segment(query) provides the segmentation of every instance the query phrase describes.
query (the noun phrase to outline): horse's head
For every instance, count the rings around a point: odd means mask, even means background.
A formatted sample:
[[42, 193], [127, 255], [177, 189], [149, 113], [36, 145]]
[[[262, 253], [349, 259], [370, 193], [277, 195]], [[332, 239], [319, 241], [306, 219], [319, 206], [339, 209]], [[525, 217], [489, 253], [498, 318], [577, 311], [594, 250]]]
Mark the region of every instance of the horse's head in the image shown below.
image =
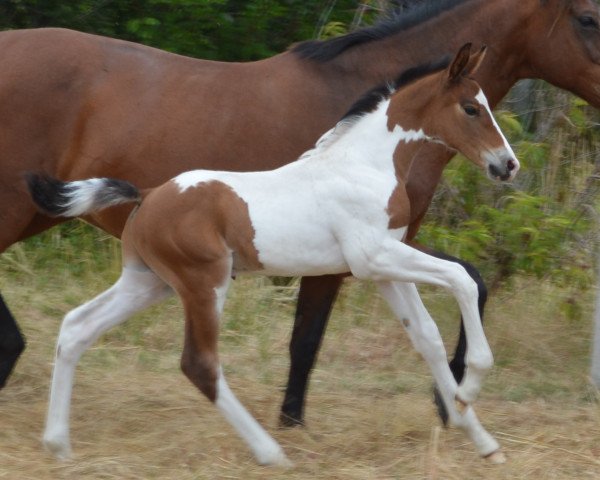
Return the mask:
[[600, 108], [600, 7], [595, 0], [530, 0], [521, 4], [520, 8], [527, 9], [527, 13], [530, 17], [520, 34], [521, 38], [510, 39], [514, 42], [515, 60], [520, 56], [528, 58], [527, 66], [520, 73], [520, 77], [542, 78], [557, 86], [569, 90], [587, 100], [595, 106]]
[[513, 179], [519, 168], [519, 163], [514, 153], [493, 117], [486, 98], [477, 82], [470, 77], [477, 70], [485, 55], [485, 47], [471, 55], [471, 44], [466, 44], [459, 51], [447, 69], [425, 77], [399, 91], [397, 101], [392, 101], [388, 110], [388, 128], [398, 125], [405, 130], [422, 131], [424, 139], [442, 144], [461, 153], [474, 163], [484, 169], [490, 178], [505, 181]]

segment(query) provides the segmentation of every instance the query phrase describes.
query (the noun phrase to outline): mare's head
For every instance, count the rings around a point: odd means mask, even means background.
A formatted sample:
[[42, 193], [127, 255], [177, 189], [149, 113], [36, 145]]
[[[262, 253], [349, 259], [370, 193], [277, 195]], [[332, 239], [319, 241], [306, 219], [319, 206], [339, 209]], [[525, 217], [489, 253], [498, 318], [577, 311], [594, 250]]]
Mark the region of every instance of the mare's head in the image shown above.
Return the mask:
[[485, 47], [471, 55], [471, 44], [462, 47], [446, 69], [422, 78], [399, 90], [391, 99], [387, 113], [389, 130], [400, 128], [405, 131], [405, 138], [416, 140], [421, 139], [442, 144], [452, 150], [458, 151], [484, 170], [491, 179], [506, 181], [513, 179], [519, 168], [519, 163], [514, 153], [493, 117], [486, 98], [477, 82], [471, 78], [481, 63], [485, 55]]
[[529, 57], [529, 65], [520, 73], [521, 77], [543, 78], [557, 86], [571, 91], [587, 100], [595, 106], [600, 108], [600, 7], [597, 0], [527, 0], [519, 8], [528, 9], [529, 17], [521, 33], [522, 39], [516, 36], [510, 40], [514, 43], [515, 59], [524, 56]]

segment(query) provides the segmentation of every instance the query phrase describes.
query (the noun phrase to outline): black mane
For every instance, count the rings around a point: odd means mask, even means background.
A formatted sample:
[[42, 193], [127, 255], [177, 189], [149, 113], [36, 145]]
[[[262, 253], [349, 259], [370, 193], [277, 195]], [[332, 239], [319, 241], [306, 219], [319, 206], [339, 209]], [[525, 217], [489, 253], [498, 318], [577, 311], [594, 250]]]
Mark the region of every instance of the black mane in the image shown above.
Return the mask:
[[361, 116], [374, 110], [381, 101], [387, 99], [396, 91], [404, 86], [430, 74], [437, 72], [448, 67], [451, 57], [447, 56], [441, 59], [410, 68], [401, 73], [394, 81], [378, 86], [370, 90], [354, 103], [342, 118], [341, 121], [348, 121]]
[[310, 40], [299, 43], [292, 47], [290, 51], [302, 58], [322, 62], [330, 61], [347, 50], [355, 46], [382, 39], [413, 27], [433, 18], [448, 10], [452, 9], [468, 0], [434, 0], [418, 2], [416, 6], [408, 8], [392, 15], [370, 27], [360, 29], [342, 36], [323, 41], [317, 40]]

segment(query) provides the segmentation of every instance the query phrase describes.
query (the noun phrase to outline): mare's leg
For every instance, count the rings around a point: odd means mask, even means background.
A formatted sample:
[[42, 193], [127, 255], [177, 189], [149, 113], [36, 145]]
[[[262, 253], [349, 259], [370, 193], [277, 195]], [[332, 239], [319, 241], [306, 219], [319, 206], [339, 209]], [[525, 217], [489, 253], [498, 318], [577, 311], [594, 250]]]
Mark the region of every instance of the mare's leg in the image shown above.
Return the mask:
[[427, 283], [443, 287], [451, 291], [458, 303], [462, 314], [469, 347], [466, 358], [467, 367], [464, 378], [458, 388], [457, 396], [462, 402], [467, 404], [474, 401], [481, 387], [483, 378], [493, 363], [493, 357], [485, 336], [479, 316], [477, 304], [478, 293], [476, 284], [461, 265], [438, 259], [423, 253], [403, 243], [387, 238], [377, 245], [373, 245], [373, 251], [364, 251], [364, 245], [370, 244], [362, 239], [356, 244], [346, 245], [345, 252], [353, 273], [359, 278], [370, 278], [376, 280], [386, 280], [416, 283]]
[[50, 397], [50, 401], [43, 444], [59, 458], [66, 458], [70, 456], [69, 421], [71, 395], [75, 370], [80, 357], [100, 335], [112, 327], [124, 321], [136, 312], [156, 303], [170, 295], [173, 291], [149, 269], [136, 269], [125, 267], [119, 279], [111, 288], [85, 304], [78, 307], [67, 314], [62, 324], [58, 340]]
[[[484, 311], [488, 293], [486, 285], [477, 269], [471, 264], [458, 258], [418, 245], [411, 243], [414, 247], [437, 258], [454, 262], [460, 264], [477, 284], [478, 290], [478, 307], [481, 321], [483, 321]], [[467, 345], [463, 321], [461, 316], [459, 335], [458, 341], [453, 358], [450, 362], [450, 368], [457, 382], [460, 383], [463, 378], [465, 370], [465, 360]], [[444, 403], [439, 395], [438, 389], [434, 387], [434, 394], [435, 402], [438, 408], [438, 413], [445, 426], [448, 421], [448, 415]]]
[[8, 378], [12, 371], [19, 357], [25, 348], [25, 340], [14, 318], [6, 305], [1, 295], [0, 298], [0, 390], [4, 387]]
[[427, 311], [421, 300], [415, 285], [411, 283], [385, 282], [378, 282], [379, 290], [405, 328], [415, 349], [421, 354], [428, 364], [439, 388], [440, 395], [444, 402], [451, 423], [464, 431], [474, 443], [480, 455], [487, 457], [497, 452], [494, 457], [494, 461], [502, 461], [498, 443], [480, 424], [472, 407], [468, 407], [461, 413], [457, 408], [455, 402], [458, 385], [451, 372], [447, 362], [445, 348], [437, 326]]
[[280, 446], [259, 424], [241, 404], [230, 389], [225, 379], [218, 359], [217, 346], [219, 327], [219, 320], [222, 312], [224, 297], [228, 287], [231, 268], [231, 259], [224, 265], [215, 265], [216, 261], [198, 270], [211, 271], [225, 271], [225, 275], [218, 275], [213, 278], [207, 278], [201, 274], [196, 278], [185, 279], [180, 272], [174, 286], [181, 297], [186, 314], [184, 348], [181, 361], [182, 370], [188, 378], [220, 411], [250, 448], [259, 464], [288, 466], [289, 462]]
[[[7, 187], [0, 193], [0, 204], [12, 206], [0, 212], [0, 253], [18, 241], [40, 232], [62, 221], [36, 215], [31, 205], [31, 200], [25, 191], [21, 192], [14, 189], [14, 184], [10, 184], [10, 177], [7, 181], [11, 188]], [[21, 332], [16, 321], [0, 294], [0, 390], [4, 387], [26, 345], [24, 337]], [[21, 179], [11, 179], [16, 182]]]
[[293, 330], [289, 347], [290, 357], [290, 367], [287, 385], [279, 419], [280, 426], [289, 426], [304, 425], [304, 407], [307, 387], [310, 373], [314, 365], [330, 313], [343, 279], [342, 275], [328, 275], [317, 277], [302, 277], [301, 282]]

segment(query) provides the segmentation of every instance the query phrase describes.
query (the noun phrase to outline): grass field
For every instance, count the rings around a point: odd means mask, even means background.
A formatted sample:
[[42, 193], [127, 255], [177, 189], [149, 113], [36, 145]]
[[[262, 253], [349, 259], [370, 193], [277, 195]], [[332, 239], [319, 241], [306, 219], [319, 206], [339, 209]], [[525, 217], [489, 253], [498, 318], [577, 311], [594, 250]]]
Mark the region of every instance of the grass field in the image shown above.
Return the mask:
[[[481, 421], [500, 441], [509, 459], [506, 465], [492, 466], [478, 458], [473, 447], [459, 431], [440, 429], [431, 400], [431, 378], [423, 361], [415, 354], [401, 328], [369, 284], [348, 280], [335, 309], [309, 390], [305, 429], [277, 430], [276, 422], [288, 365], [287, 345], [291, 328], [297, 284], [279, 288], [260, 278], [238, 278], [233, 285], [226, 307], [220, 352], [228, 380], [236, 395], [281, 444], [296, 467], [286, 471], [255, 466], [250, 453], [208, 401], [197, 392], [178, 369], [182, 335], [182, 312], [175, 299], [140, 315], [110, 332], [82, 358], [76, 380], [72, 412], [73, 461], [58, 463], [40, 446], [56, 337], [63, 313], [109, 286], [118, 274], [118, 246], [100, 235], [92, 235], [87, 248], [77, 248], [52, 232], [0, 256], [0, 287], [28, 339], [28, 347], [6, 389], [0, 391], [0, 479], [279, 479], [600, 479], [600, 411], [597, 392], [588, 385], [589, 352], [594, 291], [577, 294], [582, 318], [566, 319], [559, 306], [567, 291], [535, 279], [520, 278], [510, 287], [494, 293], [489, 303], [486, 324], [496, 363], [476, 406]], [[424, 289], [422, 294], [449, 345], [454, 345], [458, 322], [454, 302], [440, 290]]]

